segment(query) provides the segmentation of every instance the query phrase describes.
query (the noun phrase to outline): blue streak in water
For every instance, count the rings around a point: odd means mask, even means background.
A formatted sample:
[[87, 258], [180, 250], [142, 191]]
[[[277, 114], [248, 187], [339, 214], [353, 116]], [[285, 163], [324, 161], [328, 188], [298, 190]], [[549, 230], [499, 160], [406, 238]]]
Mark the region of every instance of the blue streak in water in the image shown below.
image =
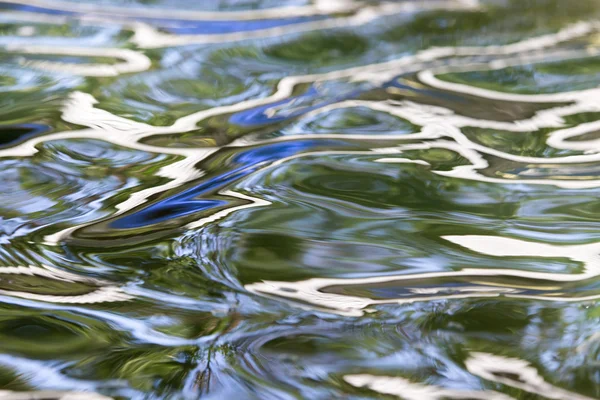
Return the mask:
[[254, 108], [240, 112], [231, 115], [229, 122], [240, 126], [249, 127], [274, 123], [283, 122], [334, 103], [345, 100], [355, 98], [367, 90], [353, 90], [320, 102], [316, 104], [303, 107], [297, 110], [281, 115], [277, 115], [273, 117], [268, 117], [266, 111], [271, 108], [276, 107], [300, 100], [309, 100], [316, 99], [319, 95], [318, 90], [311, 86], [306, 93], [276, 102]]
[[[222, 34], [240, 32], [247, 32], [290, 25], [323, 19], [327, 16], [295, 17], [276, 19], [252, 20], [243, 20], [239, 21], [235, 20], [225, 21], [220, 20], [216, 21], [210, 20], [182, 20], [165, 18], [131, 17], [125, 17], [125, 18], [148, 23], [163, 29], [170, 33], [183, 35], [194, 34]], [[84, 13], [73, 11], [62, 10], [29, 5], [16, 4], [8, 2], [0, 2], [0, 9], [16, 10], [20, 11], [40, 13], [54, 15], [60, 15], [76, 17], [83, 16]], [[164, 12], [168, 13], [168, 9]]]
[[190, 34], [222, 34], [240, 32], [246, 32], [272, 28], [279, 27], [301, 23], [323, 19], [323, 17], [295, 17], [293, 18], [288, 18], [264, 20], [238, 21], [177, 21], [175, 25], [171, 26], [168, 24], [174, 22], [171, 20], [166, 20], [148, 19], [145, 21], [157, 25], [162, 25], [165, 30], [171, 33], [183, 35]]
[[247, 150], [237, 155], [232, 158], [234, 168], [207, 180], [200, 184], [175, 195], [159, 201], [141, 210], [114, 220], [110, 224], [110, 228], [121, 229], [127, 229], [138, 228], [203, 211], [227, 205], [227, 201], [214, 199], [198, 199], [199, 196], [208, 195], [213, 192], [243, 178], [260, 169], [266, 164], [301, 153], [317, 146], [340, 145], [339, 141], [329, 140], [325, 141], [315, 140], [298, 141], [275, 143]]
[[47, 14], [53, 15], [74, 16], [80, 15], [80, 13], [63, 10], [53, 9], [30, 5], [17, 4], [8, 2], [0, 2], [0, 10], [13, 10], [27, 12], [31, 12]]
[[[110, 223], [110, 227], [118, 229], [127, 229], [143, 227], [171, 219], [226, 205], [227, 201], [212, 199], [197, 199], [198, 196], [205, 195], [245, 177], [259, 169], [265, 164], [297, 154], [320, 145], [327, 145], [340, 144], [336, 141], [304, 140], [270, 144], [245, 151], [233, 157], [232, 161], [239, 165], [232, 169], [207, 180], [199, 185], [157, 202], [141, 210], [120, 218]], [[318, 98], [320, 94], [319, 90], [313, 84], [304, 94], [233, 114], [228, 121], [232, 123], [243, 126], [254, 126], [285, 121], [299, 116], [333, 103], [357, 97], [371, 89], [355, 89], [308, 106], [302, 107], [286, 114], [269, 118], [264, 111], [270, 108], [284, 105], [294, 101], [300, 102], [304, 100], [310, 101]], [[382, 85], [383, 89], [392, 86], [415, 91], [416, 89], [400, 84], [395, 78]]]

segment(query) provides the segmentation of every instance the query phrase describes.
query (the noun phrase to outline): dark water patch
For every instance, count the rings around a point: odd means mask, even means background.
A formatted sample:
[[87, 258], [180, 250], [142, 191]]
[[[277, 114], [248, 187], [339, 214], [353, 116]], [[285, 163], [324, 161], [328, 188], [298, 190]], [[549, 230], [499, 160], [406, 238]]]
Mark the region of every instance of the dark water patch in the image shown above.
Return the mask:
[[36, 136], [47, 132], [50, 128], [46, 126], [37, 124], [21, 124], [19, 125], [8, 125], [0, 126], [0, 148], [4, 148], [16, 145]]

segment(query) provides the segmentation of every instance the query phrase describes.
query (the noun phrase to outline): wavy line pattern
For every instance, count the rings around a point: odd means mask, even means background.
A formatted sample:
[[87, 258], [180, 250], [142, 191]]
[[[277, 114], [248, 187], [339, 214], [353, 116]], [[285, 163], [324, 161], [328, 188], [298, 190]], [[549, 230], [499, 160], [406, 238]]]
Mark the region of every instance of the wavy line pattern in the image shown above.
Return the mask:
[[350, 0], [185, 2], [178, 0], [139, 1], [0, 0], [0, 89], [3, 94], [0, 136], [0, 399], [198, 398], [379, 398], [383, 395], [409, 399], [598, 399], [600, 245], [597, 202], [600, 189], [600, 6], [593, 0], [570, 4], [565, 0], [521, 1], [428, 0], [391, 2]]

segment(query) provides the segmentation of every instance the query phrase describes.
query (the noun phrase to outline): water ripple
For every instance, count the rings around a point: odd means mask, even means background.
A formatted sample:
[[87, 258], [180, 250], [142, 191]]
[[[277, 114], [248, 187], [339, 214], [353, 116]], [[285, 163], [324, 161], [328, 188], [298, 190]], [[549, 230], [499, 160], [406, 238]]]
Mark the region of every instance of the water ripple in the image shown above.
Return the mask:
[[396, 396], [409, 399], [521, 399], [537, 396], [555, 399], [590, 399], [598, 396], [600, 238], [597, 232], [600, 147], [599, 53], [600, 9], [592, 0], [573, 5], [557, 0], [524, 3], [491, 1], [250, 1], [189, 4], [175, 0], [154, 2], [14, 0], [0, 2], [0, 89], [4, 95], [0, 145], [0, 398], [53, 398], [331, 398]]

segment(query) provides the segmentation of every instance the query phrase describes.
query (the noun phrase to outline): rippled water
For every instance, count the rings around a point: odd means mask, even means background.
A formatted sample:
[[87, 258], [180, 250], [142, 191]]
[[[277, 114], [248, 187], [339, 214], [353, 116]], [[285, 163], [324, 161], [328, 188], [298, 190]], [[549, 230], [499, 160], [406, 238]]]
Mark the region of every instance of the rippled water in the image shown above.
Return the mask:
[[259, 398], [264, 399], [401, 398], [407, 400], [593, 399], [600, 396], [600, 3], [596, 0], [434, 0], [387, 2], [341, 0], [229, 0], [192, 2], [184, 0], [0, 0], [0, 117], [0, 391], [0, 398], [127, 399]]

